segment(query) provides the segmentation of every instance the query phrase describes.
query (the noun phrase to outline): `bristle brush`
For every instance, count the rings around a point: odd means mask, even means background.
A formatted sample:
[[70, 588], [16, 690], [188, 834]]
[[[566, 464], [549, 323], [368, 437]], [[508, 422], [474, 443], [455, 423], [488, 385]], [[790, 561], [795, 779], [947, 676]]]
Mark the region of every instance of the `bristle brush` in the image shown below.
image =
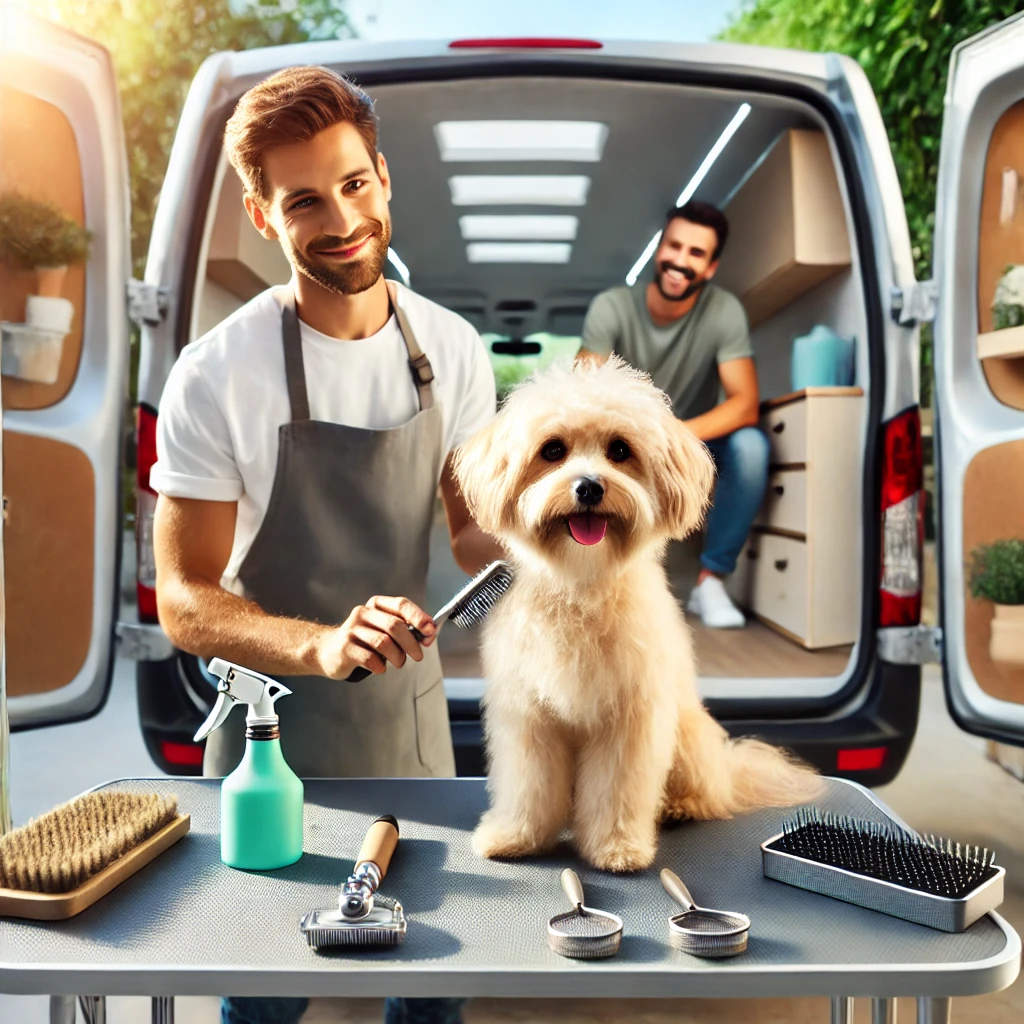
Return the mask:
[[904, 919], [947, 931], [961, 931], [1002, 902], [1005, 870], [995, 865], [991, 851], [933, 836], [922, 837], [893, 825], [819, 812], [816, 808], [806, 808], [784, 823], [782, 832], [761, 844], [764, 876]]
[[[491, 563], [465, 584], [433, 617], [438, 630], [448, 621], [461, 628], [472, 628], [483, 620], [509, 588], [513, 580], [512, 567], [505, 561], [498, 560]], [[369, 669], [358, 667], [345, 678], [350, 682], [360, 681], [371, 674]], [[426, 638], [416, 627], [410, 627], [410, 631], [420, 643]]]

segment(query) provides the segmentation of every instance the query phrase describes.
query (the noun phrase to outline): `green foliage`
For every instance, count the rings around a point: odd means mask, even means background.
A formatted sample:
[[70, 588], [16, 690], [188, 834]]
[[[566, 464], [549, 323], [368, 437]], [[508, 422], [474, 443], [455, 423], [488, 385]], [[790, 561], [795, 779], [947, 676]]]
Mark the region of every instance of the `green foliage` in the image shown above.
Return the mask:
[[337, 0], [111, 0], [48, 0], [41, 13], [104, 46], [112, 53], [120, 92], [131, 179], [132, 246], [134, 273], [141, 277], [155, 208], [177, 124], [188, 86], [202, 61], [212, 53], [224, 50], [241, 50], [313, 39], [346, 38], [354, 35]]
[[969, 572], [970, 593], [975, 597], [988, 599], [998, 604], [1009, 605], [1024, 605], [1024, 538], [1000, 540], [976, 547], [971, 553]]
[[85, 227], [69, 217], [53, 203], [32, 198], [16, 191], [0, 194], [0, 259], [20, 269], [30, 269], [71, 265], [84, 261], [87, 256], [91, 234]]
[[[753, 0], [726, 29], [722, 37], [730, 41], [849, 55], [862, 66], [877, 97], [890, 142], [905, 201], [917, 277], [925, 280], [931, 273], [934, 214], [944, 92], [951, 53], [957, 43], [1017, 12], [1021, 0], [767, 0]], [[922, 336], [922, 371], [931, 367], [930, 335]], [[922, 381], [930, 381], [930, 375], [922, 372]]]

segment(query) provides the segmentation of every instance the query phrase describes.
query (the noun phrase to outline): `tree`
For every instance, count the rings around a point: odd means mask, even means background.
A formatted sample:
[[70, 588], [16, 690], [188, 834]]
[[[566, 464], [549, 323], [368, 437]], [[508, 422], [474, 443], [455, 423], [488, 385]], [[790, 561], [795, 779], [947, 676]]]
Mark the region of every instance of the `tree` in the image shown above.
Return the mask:
[[141, 276], [156, 204], [185, 95], [197, 68], [208, 55], [221, 50], [241, 50], [313, 39], [348, 38], [355, 35], [337, 0], [106, 0], [49, 0], [46, 16], [105, 46], [112, 54], [121, 99], [131, 181], [132, 247], [134, 273]]

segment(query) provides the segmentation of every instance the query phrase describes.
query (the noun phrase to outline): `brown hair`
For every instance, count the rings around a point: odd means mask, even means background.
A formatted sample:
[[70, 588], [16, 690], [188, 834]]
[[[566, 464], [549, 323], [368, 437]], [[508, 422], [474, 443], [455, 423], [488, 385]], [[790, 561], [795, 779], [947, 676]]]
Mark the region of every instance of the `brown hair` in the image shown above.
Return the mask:
[[376, 167], [377, 121], [372, 98], [360, 88], [344, 77], [324, 67], [298, 66], [281, 70], [248, 90], [239, 100], [225, 128], [225, 143], [228, 159], [241, 178], [245, 192], [259, 198], [266, 198], [261, 159], [266, 150], [276, 145], [308, 140], [321, 131], [340, 122], [352, 123], [359, 133]]
[[720, 209], [709, 203], [697, 200], [692, 200], [681, 206], [676, 206], [667, 211], [665, 224], [666, 228], [674, 219], [682, 219], [692, 223], [711, 228], [716, 232], [717, 242], [715, 250], [711, 258], [712, 262], [717, 261], [725, 247], [729, 232], [729, 225], [726, 216]]

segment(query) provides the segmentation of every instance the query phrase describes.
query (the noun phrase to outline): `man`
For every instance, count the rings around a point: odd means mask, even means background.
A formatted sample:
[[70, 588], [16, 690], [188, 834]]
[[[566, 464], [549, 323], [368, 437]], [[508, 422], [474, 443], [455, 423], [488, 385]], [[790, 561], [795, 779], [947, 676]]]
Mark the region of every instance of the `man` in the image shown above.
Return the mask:
[[723, 213], [710, 204], [693, 201], [669, 211], [654, 259], [654, 277], [649, 283], [616, 287], [595, 296], [584, 321], [581, 356], [602, 359], [614, 351], [631, 364], [650, 373], [656, 385], [670, 396], [676, 416], [708, 445], [718, 471], [713, 505], [708, 514], [699, 575], [686, 609], [700, 616], [706, 626], [717, 628], [742, 627], [746, 620], [729, 598], [722, 581], [732, 571], [761, 502], [766, 486], [769, 448], [767, 439], [758, 428], [758, 383], [745, 313], [736, 297], [711, 283], [728, 236], [728, 223]]
[[[182, 352], [166, 383], [158, 424], [158, 458], [150, 479], [159, 494], [155, 523], [158, 608], [162, 624], [176, 646], [206, 658], [215, 655], [288, 679], [292, 694], [279, 705], [284, 756], [299, 776], [445, 776], [455, 771], [434, 622], [422, 608], [434, 499], [440, 484], [454, 556], [471, 573], [499, 553], [472, 521], [452, 476], [450, 451], [491, 419], [495, 405], [493, 377], [482, 342], [466, 321], [382, 277], [391, 234], [388, 164], [376, 148], [376, 117], [369, 96], [324, 67], [288, 68], [252, 88], [240, 100], [224, 132], [227, 153], [243, 184], [245, 209], [257, 231], [279, 242], [293, 272], [289, 286], [266, 290]], [[226, 999], [221, 1008], [224, 1023], [298, 1020], [307, 1001]], [[238, 764], [244, 732], [227, 724], [208, 738], [203, 771], [222, 776]], [[387, 1021], [459, 1020], [457, 1000], [388, 1000]], [[343, 681], [360, 668], [373, 676], [356, 684]], [[409, 627], [425, 634], [419, 644]]]

